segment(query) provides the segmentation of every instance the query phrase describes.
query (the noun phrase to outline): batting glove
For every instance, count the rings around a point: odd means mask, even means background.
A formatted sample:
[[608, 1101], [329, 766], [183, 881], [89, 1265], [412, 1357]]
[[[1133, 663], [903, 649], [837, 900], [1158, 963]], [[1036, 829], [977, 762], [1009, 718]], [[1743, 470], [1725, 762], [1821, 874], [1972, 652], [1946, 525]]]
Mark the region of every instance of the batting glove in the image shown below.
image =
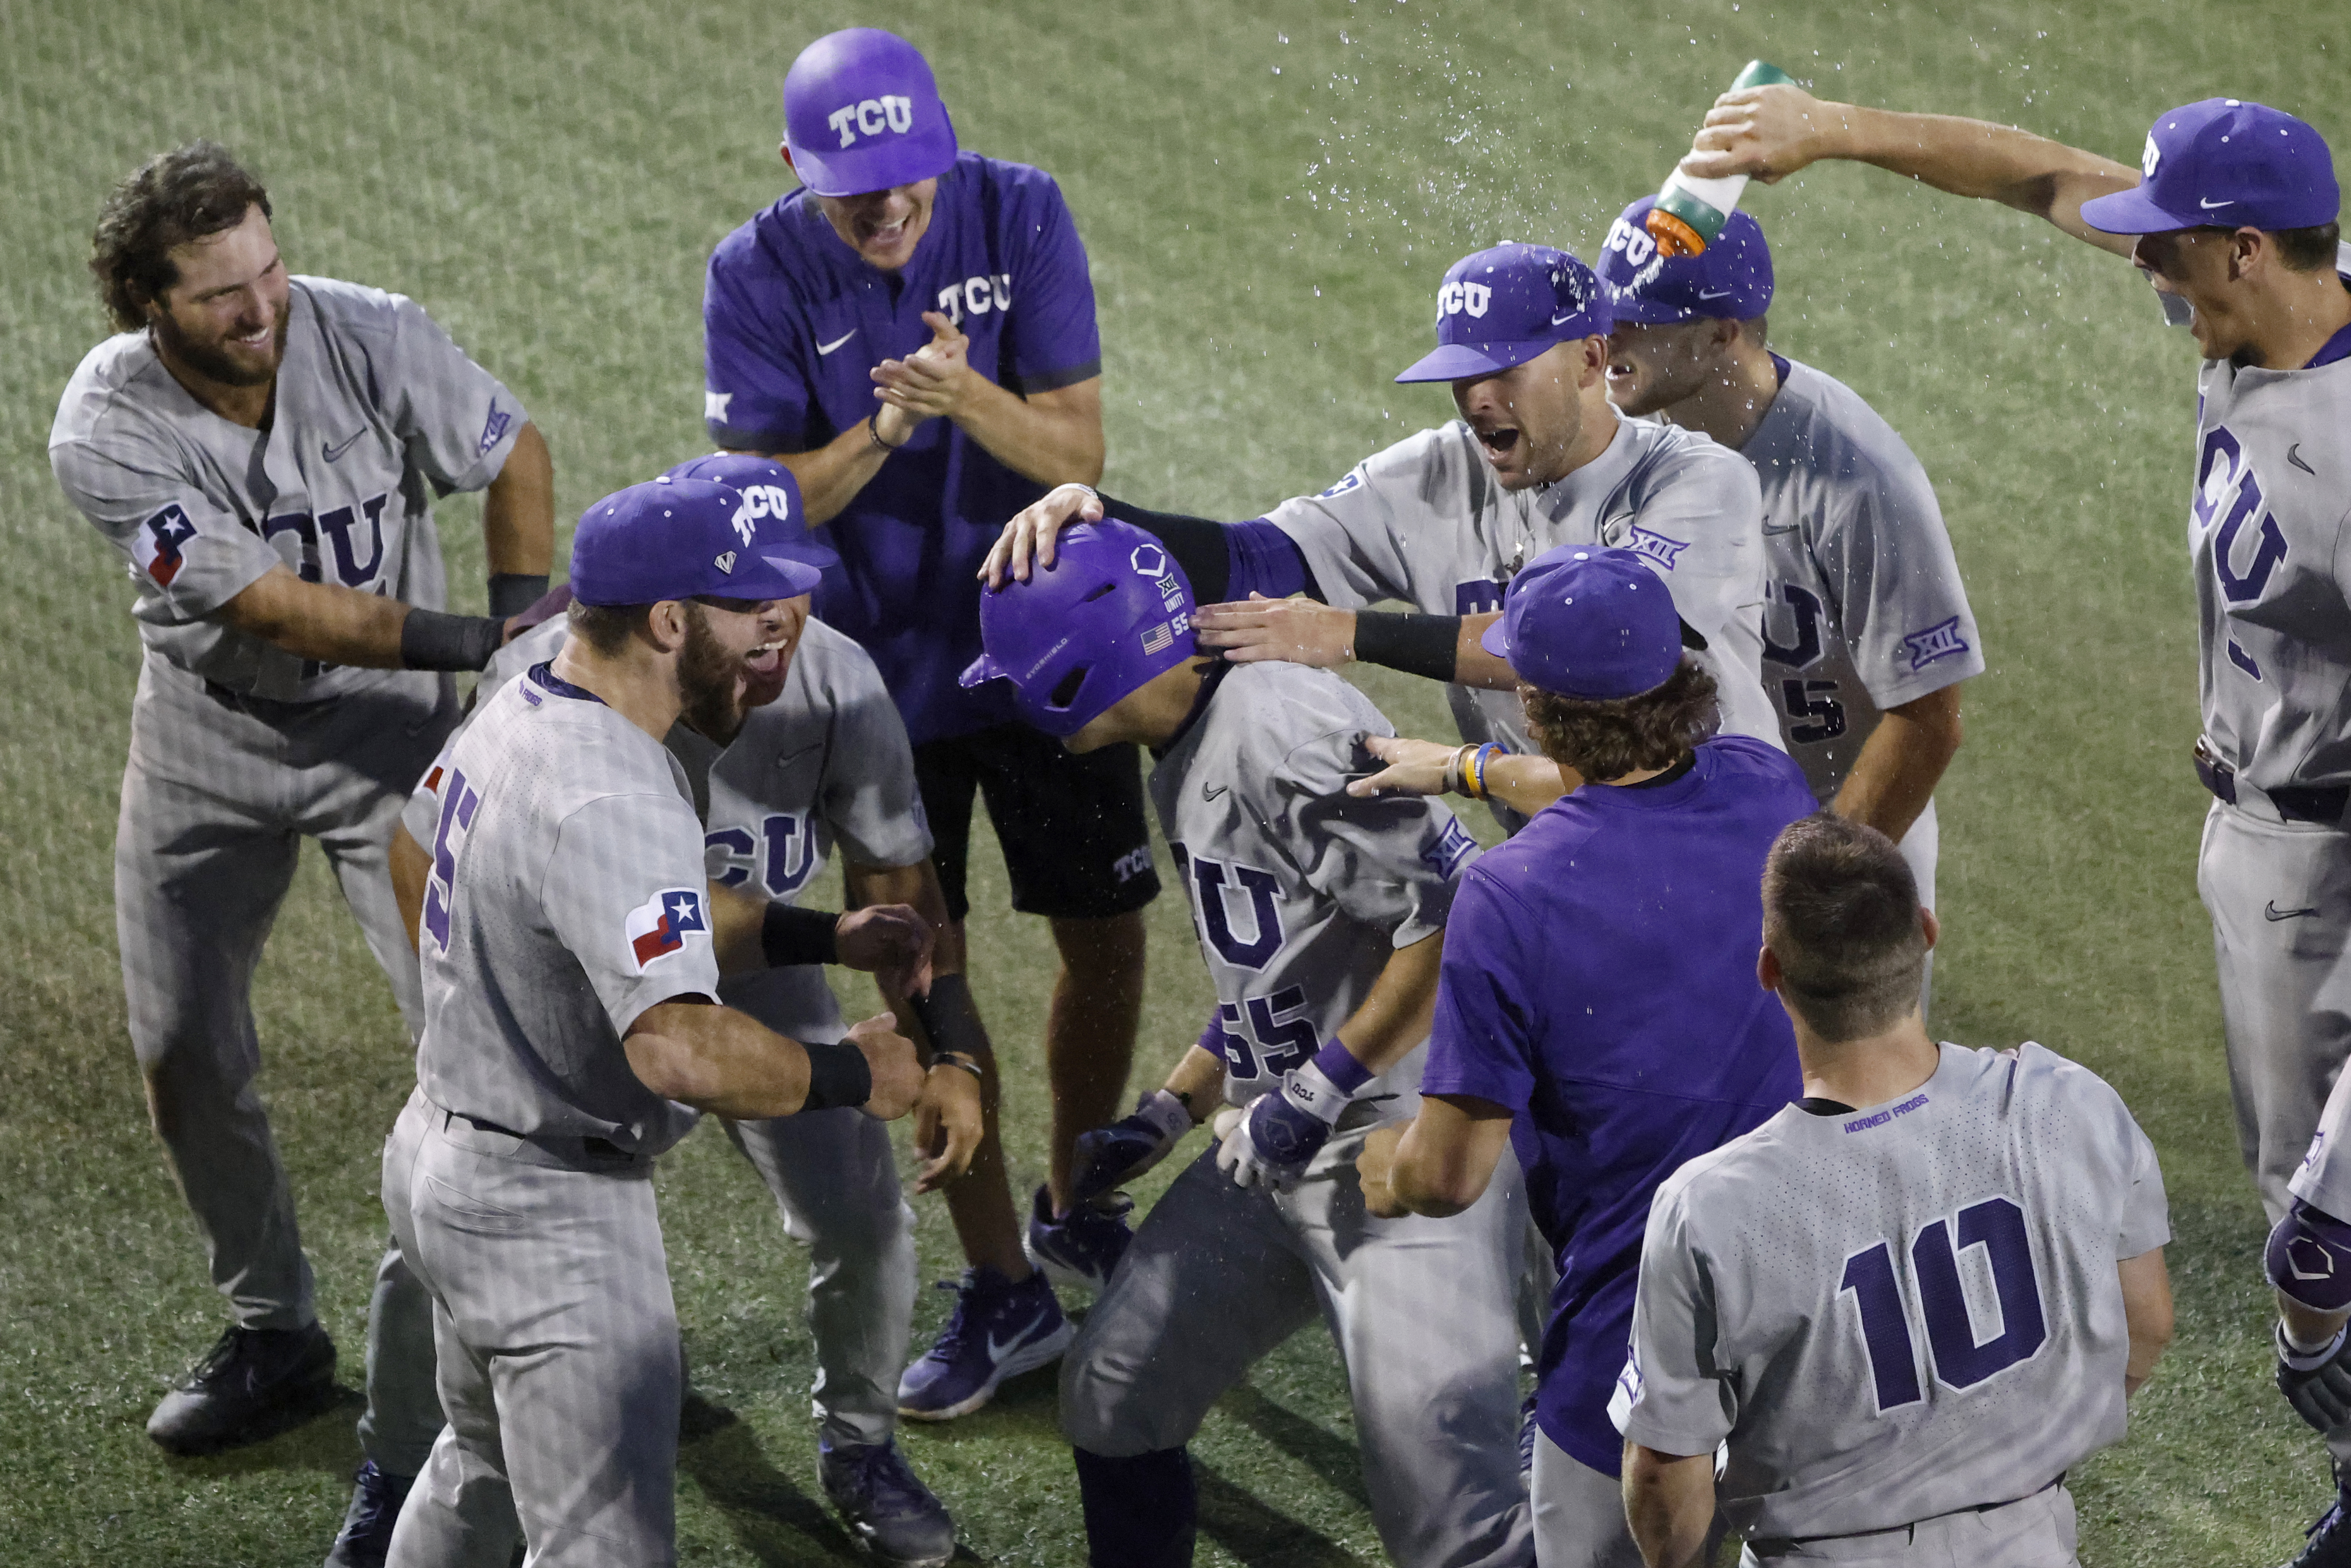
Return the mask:
[[1174, 1095], [1162, 1089], [1142, 1096], [1134, 1113], [1113, 1125], [1082, 1133], [1075, 1140], [1072, 1156], [1072, 1199], [1081, 1205], [1134, 1180], [1160, 1163], [1194, 1125], [1188, 1108]]
[[1353, 1092], [1370, 1078], [1339, 1041], [1332, 1040], [1304, 1065], [1285, 1074], [1280, 1091], [1255, 1099], [1219, 1150], [1218, 1164], [1240, 1186], [1288, 1190], [1301, 1178], [1306, 1166], [1322, 1150]]
[[2278, 1386], [2296, 1413], [2320, 1434], [2334, 1434], [2351, 1422], [2351, 1338], [2339, 1330], [2330, 1345], [2304, 1355], [2287, 1345], [2282, 1322], [2273, 1333], [2279, 1360], [2276, 1374]]

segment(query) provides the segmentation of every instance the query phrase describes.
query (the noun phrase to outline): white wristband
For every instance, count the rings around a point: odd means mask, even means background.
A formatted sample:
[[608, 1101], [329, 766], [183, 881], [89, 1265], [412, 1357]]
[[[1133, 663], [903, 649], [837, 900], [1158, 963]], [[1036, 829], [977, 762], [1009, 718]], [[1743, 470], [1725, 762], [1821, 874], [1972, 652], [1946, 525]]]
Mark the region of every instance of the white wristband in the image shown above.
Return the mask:
[[2304, 1350], [2289, 1336], [2282, 1319], [2276, 1326], [2275, 1337], [2277, 1352], [2283, 1364], [2296, 1373], [2308, 1373], [2322, 1367], [2334, 1359], [2345, 1342], [2346, 1329], [2339, 1329], [2323, 1347], [2314, 1350]]
[[1282, 1093], [1295, 1107], [1332, 1127], [1352, 1098], [1311, 1060], [1286, 1076]]
[[1188, 1108], [1173, 1093], [1162, 1089], [1144, 1094], [1138, 1103], [1135, 1114], [1145, 1121], [1166, 1140], [1173, 1142], [1190, 1131], [1195, 1124]]

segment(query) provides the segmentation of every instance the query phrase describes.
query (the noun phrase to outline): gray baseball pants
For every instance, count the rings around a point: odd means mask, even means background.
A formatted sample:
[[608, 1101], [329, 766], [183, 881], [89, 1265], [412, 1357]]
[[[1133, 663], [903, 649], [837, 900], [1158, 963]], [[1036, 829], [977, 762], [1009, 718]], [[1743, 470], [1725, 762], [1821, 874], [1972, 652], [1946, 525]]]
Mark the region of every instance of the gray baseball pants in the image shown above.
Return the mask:
[[1630, 1533], [1619, 1479], [1594, 1469], [1569, 1455], [1538, 1429], [1531, 1489], [1537, 1568], [1642, 1568], [1643, 1559]]
[[529, 1568], [664, 1568], [674, 1562], [674, 1479], [684, 1369], [648, 1159], [569, 1158], [549, 1145], [477, 1128], [434, 1107], [413, 1094], [384, 1151], [384, 1189], [407, 1200], [387, 1206], [402, 1254], [432, 1296], [438, 1388], [448, 1421], [402, 1511], [387, 1561], [395, 1568], [504, 1568], [519, 1522]]
[[161, 659], [147, 658], [137, 687], [116, 839], [114, 894], [130, 1034], [145, 1082], [152, 1122], [208, 1252], [212, 1278], [241, 1326], [296, 1329], [315, 1320], [312, 1277], [300, 1246], [290, 1187], [254, 1082], [260, 1058], [249, 997], [254, 969], [292, 876], [303, 837], [318, 840], [413, 1031], [422, 1020], [421, 983], [386, 875], [386, 843], [401, 806], [457, 717], [451, 683], [430, 674], [392, 674], [372, 691], [307, 706], [235, 697]]
[[2077, 1526], [2074, 1504], [2064, 1485], [2054, 1485], [2029, 1497], [1995, 1507], [1942, 1515], [1893, 1530], [1796, 1542], [1756, 1542], [1742, 1550], [1740, 1568], [1792, 1568], [1800, 1563], [1834, 1563], [1851, 1568], [2076, 1568]]
[[1479, 1203], [1454, 1218], [1373, 1218], [1364, 1208], [1353, 1166], [1364, 1130], [1334, 1137], [1293, 1191], [1278, 1196], [1238, 1188], [1206, 1152], [1181, 1174], [1149, 1213], [1063, 1362], [1060, 1402], [1064, 1434], [1075, 1447], [1114, 1458], [1185, 1446], [1214, 1402], [1259, 1360], [1321, 1313], [1336, 1343], [1348, 1378], [1371, 1512], [1388, 1554], [1403, 1568], [1525, 1568], [1533, 1553], [1528, 1500], [1518, 1471], [1518, 1333], [1512, 1308], [1527, 1214], [1523, 1178], [1507, 1153]]

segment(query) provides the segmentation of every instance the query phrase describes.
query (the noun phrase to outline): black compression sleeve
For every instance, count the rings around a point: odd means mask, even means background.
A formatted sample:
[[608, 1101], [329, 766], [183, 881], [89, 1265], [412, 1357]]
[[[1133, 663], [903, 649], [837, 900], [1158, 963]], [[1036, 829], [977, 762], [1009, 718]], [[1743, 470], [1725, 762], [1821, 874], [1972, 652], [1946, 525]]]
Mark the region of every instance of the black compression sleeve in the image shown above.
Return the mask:
[[863, 1105], [872, 1094], [872, 1071], [862, 1051], [853, 1044], [844, 1041], [831, 1044], [804, 1044], [802, 1048], [809, 1061], [810, 1083], [801, 1112]]
[[413, 670], [480, 671], [503, 643], [505, 622], [499, 618], [453, 615], [413, 607], [402, 623], [400, 651], [403, 667]]
[[487, 580], [489, 611], [491, 615], [501, 620], [519, 614], [528, 610], [548, 591], [549, 574], [492, 573]]
[[1360, 611], [1356, 612], [1354, 652], [1358, 659], [1450, 684], [1457, 679], [1461, 617], [1413, 613]]
[[1135, 507], [1098, 491], [1106, 515], [1141, 528], [1160, 539], [1183, 570], [1197, 604], [1221, 603], [1227, 596], [1229, 576], [1229, 552], [1224, 524], [1185, 515], [1157, 512]]
[[983, 1062], [992, 1055], [991, 1048], [972, 1000], [966, 977], [960, 974], [935, 975], [926, 996], [908, 998], [909, 1006], [928, 1038], [934, 1060], [941, 1052], [959, 1052]]
[[763, 915], [761, 936], [763, 953], [770, 967], [838, 963], [837, 928], [838, 912], [799, 909], [780, 902], [770, 903]]

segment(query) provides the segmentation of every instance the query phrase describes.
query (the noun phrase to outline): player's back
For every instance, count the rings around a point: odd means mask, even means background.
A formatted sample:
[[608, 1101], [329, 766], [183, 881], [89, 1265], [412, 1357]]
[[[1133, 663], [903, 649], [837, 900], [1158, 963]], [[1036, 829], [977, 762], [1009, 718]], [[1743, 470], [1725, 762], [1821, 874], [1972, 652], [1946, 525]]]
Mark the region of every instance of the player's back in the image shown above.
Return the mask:
[[[1916, 1091], [1885, 1106], [1826, 1114], [1792, 1104], [1757, 1130], [1683, 1167], [1659, 1190], [1646, 1243], [1633, 1357], [1613, 1410], [1629, 1437], [1672, 1453], [1672, 1436], [1677, 1400], [1737, 1410], [1719, 1491], [1728, 1521], [1751, 1536], [1801, 1539], [1882, 1530], [2033, 1494], [2123, 1433], [2128, 1333], [2116, 1265], [2168, 1239], [2161, 1183], [2152, 1149], [2115, 1092], [2088, 1070], [2031, 1042], [2010, 1053], [1943, 1045], [1938, 1071]], [[1703, 1329], [1653, 1305], [1652, 1266], [1680, 1272]], [[1684, 1377], [1693, 1340], [1712, 1375]]]
[[[691, 1126], [693, 1118], [643, 1087], [629, 1067], [618, 1030], [645, 1007], [684, 990], [716, 991], [702, 893], [701, 839], [682, 770], [667, 750], [611, 708], [540, 664], [507, 684], [486, 702], [451, 751], [430, 849], [433, 860], [419, 929], [427, 1017], [418, 1059], [420, 1084], [434, 1103], [528, 1136], [601, 1137], [623, 1148], [656, 1154]], [[692, 907], [683, 918], [672, 915], [662, 895], [690, 893]], [[638, 906], [647, 865], [666, 887]]]

